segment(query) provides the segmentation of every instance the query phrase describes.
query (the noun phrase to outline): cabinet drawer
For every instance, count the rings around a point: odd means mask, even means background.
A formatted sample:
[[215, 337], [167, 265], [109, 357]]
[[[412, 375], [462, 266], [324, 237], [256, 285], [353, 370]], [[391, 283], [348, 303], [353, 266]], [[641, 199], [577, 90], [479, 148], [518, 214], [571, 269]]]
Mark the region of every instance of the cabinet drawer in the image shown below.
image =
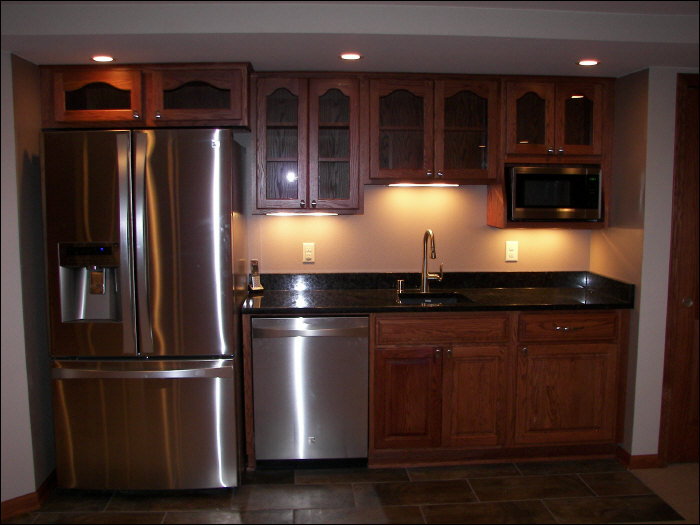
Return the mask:
[[430, 344], [456, 342], [500, 342], [508, 340], [509, 314], [485, 314], [459, 315], [441, 314], [437, 316], [411, 315], [396, 315], [378, 316], [376, 323], [376, 344]]
[[540, 341], [583, 340], [617, 340], [619, 333], [619, 327], [618, 316], [616, 312], [588, 312], [584, 313], [570, 312], [549, 312], [545, 313], [520, 313], [519, 318], [519, 342]]

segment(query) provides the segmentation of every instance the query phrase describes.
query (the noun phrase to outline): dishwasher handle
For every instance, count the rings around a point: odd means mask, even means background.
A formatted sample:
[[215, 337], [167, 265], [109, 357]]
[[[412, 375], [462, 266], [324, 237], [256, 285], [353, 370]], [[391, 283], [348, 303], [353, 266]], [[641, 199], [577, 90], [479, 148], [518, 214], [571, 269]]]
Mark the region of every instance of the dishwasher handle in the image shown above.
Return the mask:
[[368, 333], [368, 329], [365, 325], [364, 327], [313, 328], [302, 328], [298, 329], [290, 328], [270, 328], [254, 327], [252, 331], [253, 338], [273, 338], [296, 337], [367, 337]]

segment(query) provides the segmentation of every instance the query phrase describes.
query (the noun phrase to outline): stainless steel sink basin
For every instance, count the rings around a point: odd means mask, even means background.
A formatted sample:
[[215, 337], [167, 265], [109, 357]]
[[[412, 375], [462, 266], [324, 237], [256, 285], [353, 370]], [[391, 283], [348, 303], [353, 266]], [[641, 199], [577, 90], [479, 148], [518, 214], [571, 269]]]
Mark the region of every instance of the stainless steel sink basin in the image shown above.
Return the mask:
[[467, 297], [457, 292], [451, 291], [436, 291], [424, 293], [416, 291], [406, 291], [398, 293], [398, 303], [403, 304], [436, 305], [445, 304], [472, 303], [473, 301]]

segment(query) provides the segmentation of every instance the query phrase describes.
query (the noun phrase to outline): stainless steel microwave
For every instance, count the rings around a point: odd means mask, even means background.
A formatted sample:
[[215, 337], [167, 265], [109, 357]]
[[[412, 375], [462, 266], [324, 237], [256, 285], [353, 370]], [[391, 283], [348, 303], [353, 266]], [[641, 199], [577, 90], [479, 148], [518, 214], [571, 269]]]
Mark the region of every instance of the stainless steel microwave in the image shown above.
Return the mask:
[[588, 165], [566, 166], [530, 166], [507, 166], [506, 171], [506, 179], [508, 187], [508, 212], [510, 221], [588, 221], [595, 222], [603, 220], [602, 180], [600, 166]]

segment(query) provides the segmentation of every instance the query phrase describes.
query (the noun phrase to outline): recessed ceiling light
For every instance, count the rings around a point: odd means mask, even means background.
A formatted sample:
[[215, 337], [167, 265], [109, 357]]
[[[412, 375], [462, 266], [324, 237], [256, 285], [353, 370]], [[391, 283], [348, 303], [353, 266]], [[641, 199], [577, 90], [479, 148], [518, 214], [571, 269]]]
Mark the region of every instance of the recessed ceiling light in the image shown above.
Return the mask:
[[340, 55], [340, 58], [344, 60], [358, 60], [362, 58], [362, 57], [359, 53], [349, 52], [348, 53], [344, 53]]
[[578, 64], [582, 66], [594, 66], [598, 64], [598, 60], [594, 59], [583, 59], [579, 60]]
[[96, 62], [111, 62], [114, 60], [113, 57], [105, 55], [97, 55], [92, 57], [92, 60]]

